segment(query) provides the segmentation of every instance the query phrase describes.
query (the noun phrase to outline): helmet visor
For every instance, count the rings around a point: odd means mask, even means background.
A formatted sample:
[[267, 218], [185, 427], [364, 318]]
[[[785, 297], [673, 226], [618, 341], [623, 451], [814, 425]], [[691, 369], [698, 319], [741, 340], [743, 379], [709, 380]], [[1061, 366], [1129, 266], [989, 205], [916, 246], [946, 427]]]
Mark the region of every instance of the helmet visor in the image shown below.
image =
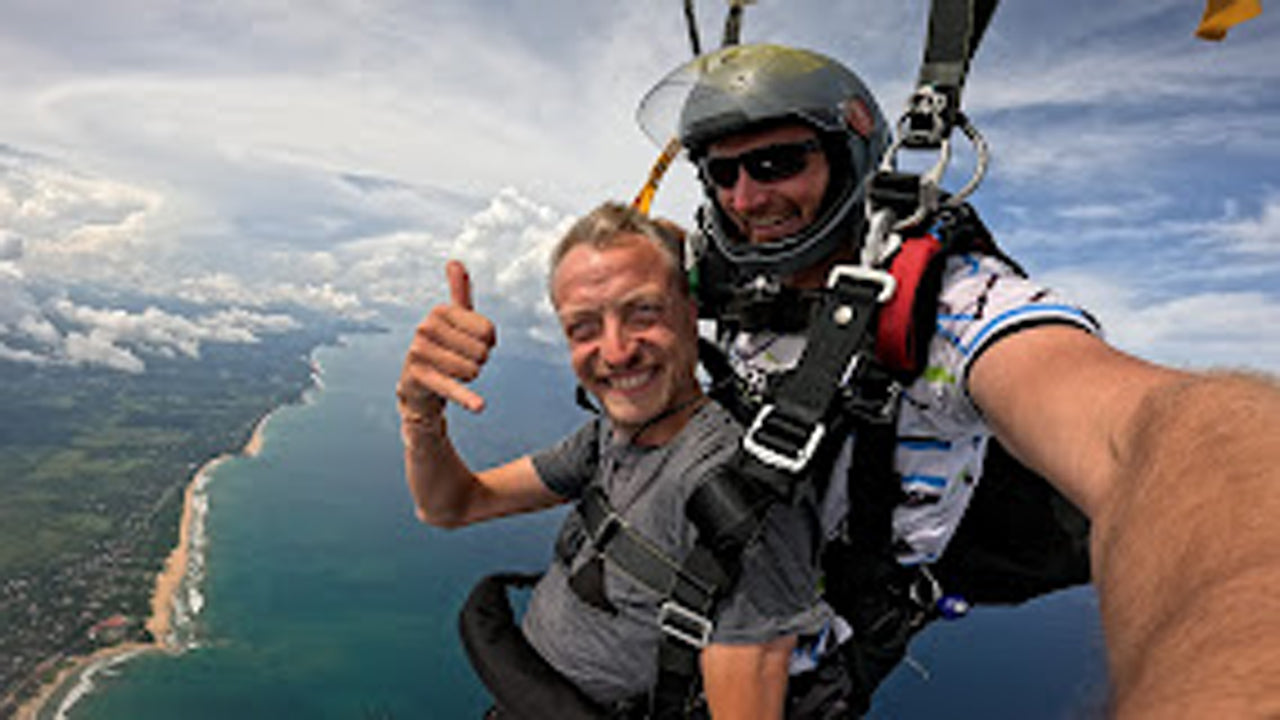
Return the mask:
[[678, 137], [688, 147], [700, 145], [710, 139], [760, 123], [785, 117], [797, 117], [824, 131], [838, 129], [841, 109], [837, 103], [814, 98], [828, 93], [815, 92], [815, 84], [826, 83], [833, 62], [816, 53], [780, 46], [763, 44], [727, 47], [695, 58], [670, 72], [645, 95], [637, 110], [637, 123], [656, 145], [663, 146], [673, 137]]

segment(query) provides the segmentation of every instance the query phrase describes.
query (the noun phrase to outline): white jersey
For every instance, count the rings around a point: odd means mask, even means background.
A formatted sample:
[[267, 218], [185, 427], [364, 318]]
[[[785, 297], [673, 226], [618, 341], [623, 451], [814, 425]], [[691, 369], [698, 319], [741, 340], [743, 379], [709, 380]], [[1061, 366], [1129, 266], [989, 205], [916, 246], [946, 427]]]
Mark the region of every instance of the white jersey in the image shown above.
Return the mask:
[[[894, 538], [901, 564], [932, 562], [940, 556], [958, 525], [981, 478], [983, 460], [990, 430], [966, 391], [969, 366], [988, 347], [1013, 331], [1047, 323], [1066, 323], [1099, 334], [1100, 328], [1090, 315], [1053, 292], [1018, 275], [1008, 264], [988, 255], [962, 254], [948, 259], [940, 295], [936, 330], [930, 342], [925, 370], [905, 391], [901, 400], [895, 461], [907, 500], [893, 511]], [[758, 393], [767, 375], [794, 367], [805, 345], [805, 336], [767, 333], [737, 334], [725, 347], [734, 370]], [[822, 511], [823, 531], [829, 537], [840, 530], [848, 509], [846, 478], [854, 439], [852, 435], [840, 452]]]

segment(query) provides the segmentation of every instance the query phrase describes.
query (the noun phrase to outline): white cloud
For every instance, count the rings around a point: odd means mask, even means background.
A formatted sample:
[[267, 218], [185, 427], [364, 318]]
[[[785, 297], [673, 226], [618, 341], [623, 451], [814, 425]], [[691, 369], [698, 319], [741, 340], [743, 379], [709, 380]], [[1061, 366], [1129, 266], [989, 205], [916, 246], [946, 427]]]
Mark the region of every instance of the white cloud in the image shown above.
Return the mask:
[[6, 360], [20, 363], [36, 365], [48, 365], [50, 361], [48, 357], [28, 350], [13, 348], [0, 341], [0, 360]]
[[0, 330], [9, 325], [16, 325], [24, 318], [36, 311], [36, 304], [28, 291], [22, 271], [12, 262], [0, 262]]
[[322, 262], [332, 264], [331, 282], [337, 286], [372, 303], [424, 314], [431, 305], [449, 299], [443, 264], [449, 259], [461, 260], [467, 267], [472, 280], [473, 296], [478, 309], [491, 308], [544, 322], [550, 317], [545, 300], [546, 265], [551, 248], [574, 219], [571, 215], [531, 199], [514, 188], [504, 188], [486, 206], [463, 221], [452, 233], [440, 235], [422, 232], [400, 232], [361, 238], [340, 244]]
[[1280, 255], [1280, 193], [1273, 193], [1265, 201], [1257, 217], [1230, 217], [1219, 222], [1207, 223], [1199, 227], [1202, 231], [1210, 236], [1226, 240], [1230, 243], [1230, 249], [1241, 253], [1274, 257]]
[[1183, 367], [1248, 367], [1280, 372], [1280, 320], [1280, 301], [1264, 292], [1200, 292], [1179, 296], [1154, 298], [1123, 276], [1115, 276], [1095, 269], [1085, 273], [1074, 271], [1058, 271], [1042, 274], [1039, 280], [1064, 292], [1090, 310], [1103, 324], [1108, 341], [1122, 349], [1148, 359]]
[[61, 336], [57, 328], [44, 315], [30, 314], [21, 319], [16, 327], [18, 333], [44, 346], [53, 347], [60, 343]]
[[[138, 313], [117, 309], [104, 309], [78, 305], [64, 298], [53, 301], [51, 309], [62, 319], [88, 330], [90, 349], [101, 349], [109, 345], [120, 349], [130, 346], [144, 352], [170, 357], [180, 355], [193, 358], [199, 357], [201, 343], [258, 343], [260, 333], [278, 333], [297, 328], [299, 324], [292, 317], [280, 314], [266, 315], [243, 309], [223, 310], [207, 315], [190, 318], [169, 313], [154, 307], [149, 307]], [[71, 332], [68, 336], [68, 353], [71, 354], [70, 342]]]
[[109, 333], [100, 329], [95, 329], [86, 334], [73, 331], [66, 336], [64, 349], [66, 362], [75, 365], [95, 365], [130, 373], [142, 373], [145, 369], [145, 364], [139, 357], [129, 350], [115, 345], [115, 339]]
[[[494, 12], [488, 3], [327, 0], [303, 8], [242, 0], [205, 5], [127, 0], [80, 5], [51, 0], [9, 17], [0, 29], [0, 107], [0, 263], [15, 271], [0, 279], [9, 334], [46, 345], [50, 334], [31, 323], [29, 284], [126, 286], [206, 304], [259, 309], [284, 302], [360, 316], [384, 307], [420, 311], [445, 297], [442, 261], [458, 256], [472, 267], [477, 303], [517, 314], [531, 333], [554, 337], [545, 299], [545, 253], [571, 218], [606, 198], [630, 199], [658, 151], [633, 123], [635, 104], [652, 83], [689, 55], [679, 7], [551, 1]], [[1214, 179], [1213, 190], [1250, 208], [1280, 156], [1275, 87], [1280, 75], [1267, 42], [1277, 18], [1267, 14], [1212, 47], [1191, 39], [1185, 0], [1120, 4], [1007, 3], [997, 14], [971, 75], [965, 101], [997, 153], [989, 188], [1014, 224], [996, 231], [1018, 252], [1044, 253], [1060, 271], [1082, 267], [1072, 253], [1108, 253], [1096, 265], [1130, 273], [1143, 298], [1170, 281], [1196, 297], [1229, 290], [1232, 278], [1270, 302], [1265, 258], [1276, 256], [1277, 201], [1271, 199], [1254, 218], [1197, 207], [1185, 180]], [[755, 4], [746, 12], [745, 37], [811, 45], [850, 62], [870, 80], [890, 117], [898, 112], [915, 75], [924, 36], [926, 5], [790, 0]], [[117, 329], [99, 339], [183, 354], [205, 340], [160, 318], [151, 318], [153, 338]], [[699, 195], [686, 168], [677, 168], [658, 196], [658, 211], [687, 223]], [[706, 45], [716, 42], [725, 8], [699, 4]]]
[[6, 229], [0, 228], [0, 263], [17, 260], [23, 255], [23, 240], [18, 234]]
[[37, 364], [90, 365], [137, 373], [146, 370], [145, 356], [198, 358], [203, 343], [251, 344], [259, 342], [262, 335], [283, 333], [301, 327], [297, 319], [282, 313], [262, 313], [243, 308], [227, 308], [187, 318], [151, 306], [139, 312], [78, 304], [63, 296], [41, 305], [22, 286], [12, 287], [0, 283], [0, 299], [6, 300], [0, 320], [0, 359]]

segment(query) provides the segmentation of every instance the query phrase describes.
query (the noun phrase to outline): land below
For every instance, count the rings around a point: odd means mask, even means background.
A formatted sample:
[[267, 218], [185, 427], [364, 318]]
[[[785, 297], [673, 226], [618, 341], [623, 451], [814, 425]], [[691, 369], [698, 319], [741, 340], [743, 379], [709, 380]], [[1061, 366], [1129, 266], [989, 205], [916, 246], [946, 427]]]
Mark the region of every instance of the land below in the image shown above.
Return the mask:
[[258, 422], [273, 409], [299, 400], [313, 382], [312, 353], [316, 347], [337, 342], [343, 333], [372, 329], [342, 321], [312, 321], [296, 330], [265, 336], [257, 343], [204, 345], [199, 357], [149, 357], [145, 373], [0, 361], [0, 718], [6, 718], [77, 659], [107, 648], [154, 644], [153, 601], [157, 577], [178, 542], [186, 489], [197, 470], [211, 459], [246, 447]]

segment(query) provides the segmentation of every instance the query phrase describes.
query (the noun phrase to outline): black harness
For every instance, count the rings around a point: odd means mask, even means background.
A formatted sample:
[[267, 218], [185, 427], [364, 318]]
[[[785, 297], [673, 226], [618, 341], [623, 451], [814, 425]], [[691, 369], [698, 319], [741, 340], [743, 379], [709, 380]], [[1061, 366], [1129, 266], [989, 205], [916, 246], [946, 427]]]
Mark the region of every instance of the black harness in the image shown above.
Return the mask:
[[[700, 482], [684, 509], [697, 531], [697, 543], [685, 558], [671, 558], [627, 524], [597, 485], [589, 486], [577, 507], [583, 538], [597, 554], [570, 577], [570, 586], [584, 602], [609, 610], [603, 589], [603, 561], [611, 563], [664, 598], [655, 620], [662, 632], [658, 656], [658, 680], [649, 697], [612, 708], [584, 705], [598, 717], [683, 718], [695, 713], [700, 704], [698, 658], [712, 636], [717, 607], [737, 583], [742, 555], [775, 503], [792, 501], [805, 482], [822, 493], [835, 455], [851, 431], [858, 435], [847, 479], [850, 510], [843, 535], [823, 547], [824, 599], [854, 627], [855, 636], [840, 652], [852, 685], [846, 704], [865, 710], [875, 687], [903, 656], [909, 639], [929, 622], [951, 610], [947, 603], [1014, 603], [1089, 580], [1086, 519], [1043, 479], [1016, 463], [992, 440], [983, 483], [942, 558], [931, 566], [904, 567], [896, 561], [891, 511], [905, 500], [893, 460], [900, 393], [923, 369], [925, 345], [933, 330], [941, 275], [948, 257], [964, 252], [999, 254], [984, 226], [967, 206], [941, 211], [930, 231], [904, 242], [884, 270], [840, 269], [812, 307], [805, 352], [794, 369], [773, 379], [763, 396], [754, 396], [735, 376], [723, 355], [705, 340], [699, 357], [712, 379], [709, 393], [749, 428], [731, 461]], [[473, 626], [465, 647], [501, 706], [523, 709], [515, 717], [539, 717], [533, 693], [509, 687], [513, 676], [520, 687], [530, 681], [565, 684], [551, 710], [582, 706], [570, 702], [572, 683], [526, 667], [520, 630], [509, 622], [510, 636], [498, 643], [478, 638]], [[472, 604], [497, 601], [491, 580], [464, 612], [464, 630], [496, 612]], [[557, 547], [557, 554], [567, 563], [581, 545]]]
[[[931, 567], [906, 568], [896, 561], [891, 511], [905, 500], [893, 462], [900, 392], [922, 372], [946, 258], [965, 251], [1002, 255], [968, 205], [942, 202], [935, 178], [898, 173], [884, 166], [871, 183], [869, 203], [880, 210], [869, 233], [909, 237], [883, 263], [837, 266], [823, 291], [799, 293], [766, 285], [744, 286], [710, 244], [691, 279], [703, 315], [732, 328], [806, 329], [806, 346], [799, 363], [757, 397], [740, 382], [714, 346], [704, 343], [700, 358], [713, 379], [709, 392], [748, 428], [731, 461], [700, 482], [684, 510], [698, 531], [695, 547], [683, 558], [670, 558], [628, 525], [598, 487], [590, 487], [577, 507], [585, 537], [597, 554], [570, 577], [570, 586], [584, 602], [609, 609], [603, 590], [603, 561], [610, 562], [663, 597], [655, 621], [661, 630], [657, 682], [648, 697], [605, 709], [590, 703], [564, 677], [546, 673], [510, 616], [503, 577], [483, 581], [464, 609], [462, 624], [466, 649], [507, 717], [617, 717], [686, 718], [700, 712], [698, 656], [711, 640], [717, 607], [737, 583], [744, 549], [757, 535], [771, 506], [792, 501], [806, 482], [821, 493], [836, 454], [851, 431], [858, 433], [848, 479], [850, 514], [844, 535], [823, 547], [824, 597], [854, 628], [855, 636], [839, 653], [848, 675], [835, 702], [850, 712], [866, 711], [872, 691], [902, 657], [911, 636], [931, 620], [948, 613], [949, 592], [976, 602], [1013, 603], [1089, 580], [1086, 519], [1041, 478], [1017, 464], [992, 441], [984, 481], [942, 559]], [[927, 49], [916, 93], [899, 129], [902, 148], [944, 149], [952, 128], [960, 125], [977, 144], [976, 135], [958, 107], [968, 63], [997, 0], [933, 0]], [[523, 687], [533, 681], [561, 686], [549, 694], [531, 695]], [[824, 718], [833, 706], [825, 703], [812, 715], [794, 711], [791, 716]], [[476, 618], [497, 618], [505, 630], [480, 636], [493, 628]], [[812, 703], [790, 699], [792, 710]], [[577, 549], [557, 547], [561, 559]]]

